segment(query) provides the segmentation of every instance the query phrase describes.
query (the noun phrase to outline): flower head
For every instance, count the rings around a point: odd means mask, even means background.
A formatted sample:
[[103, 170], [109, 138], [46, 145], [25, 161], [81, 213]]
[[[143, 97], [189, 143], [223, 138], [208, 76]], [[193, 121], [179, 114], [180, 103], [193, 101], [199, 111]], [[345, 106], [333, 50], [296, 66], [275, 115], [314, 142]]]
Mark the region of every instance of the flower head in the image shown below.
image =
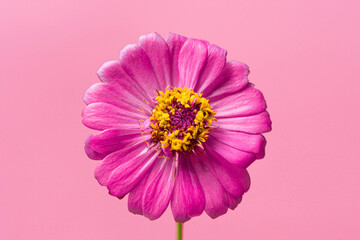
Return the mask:
[[128, 207], [131, 212], [143, 215], [153, 220], [159, 218], [170, 204], [175, 221], [184, 222], [205, 212], [211, 217], [215, 218], [227, 212], [228, 208], [235, 209], [250, 186], [250, 178], [246, 169], [254, 160], [264, 158], [265, 138], [260, 134], [271, 130], [271, 123], [262, 93], [249, 83], [247, 78], [249, 71], [247, 65], [234, 61], [226, 61], [226, 51], [205, 41], [187, 38], [174, 34], [169, 34], [166, 42], [157, 32], [140, 37], [138, 44], [128, 45], [120, 52], [120, 61], [107, 62], [97, 71], [101, 82], [93, 85], [86, 91], [84, 100], [87, 105], [83, 112], [83, 123], [90, 128], [102, 131], [89, 137], [85, 144], [85, 151], [90, 158], [102, 160], [96, 169], [95, 176], [99, 183], [107, 187], [111, 195], [121, 198], [128, 194]]

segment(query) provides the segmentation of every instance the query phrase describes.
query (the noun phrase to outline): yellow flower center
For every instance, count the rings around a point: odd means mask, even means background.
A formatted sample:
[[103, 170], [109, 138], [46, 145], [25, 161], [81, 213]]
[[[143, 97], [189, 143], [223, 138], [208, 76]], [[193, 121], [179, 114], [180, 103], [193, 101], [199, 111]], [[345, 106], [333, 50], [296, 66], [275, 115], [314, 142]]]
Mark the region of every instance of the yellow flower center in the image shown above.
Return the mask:
[[156, 142], [160, 142], [162, 148], [166, 148], [170, 147], [170, 151], [191, 151], [196, 145], [204, 143], [207, 140], [211, 125], [213, 120], [217, 120], [214, 117], [215, 113], [209, 104], [209, 100], [202, 97], [202, 94], [195, 93], [192, 89], [186, 87], [182, 88], [175, 88], [172, 90], [167, 90], [164, 94], [161, 90], [157, 94], [156, 101], [156, 105], [150, 117], [152, 131], [151, 133], [152, 139]]

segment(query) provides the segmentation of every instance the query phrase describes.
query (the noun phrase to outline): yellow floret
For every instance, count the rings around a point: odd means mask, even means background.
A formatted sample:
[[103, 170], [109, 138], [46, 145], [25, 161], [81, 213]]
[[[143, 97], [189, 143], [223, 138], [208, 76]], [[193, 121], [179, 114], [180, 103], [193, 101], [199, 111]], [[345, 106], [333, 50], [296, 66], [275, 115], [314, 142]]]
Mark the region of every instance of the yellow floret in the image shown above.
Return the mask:
[[183, 143], [182, 140], [178, 139], [174, 139], [172, 142], [171, 147], [171, 149], [176, 151], [181, 149]]

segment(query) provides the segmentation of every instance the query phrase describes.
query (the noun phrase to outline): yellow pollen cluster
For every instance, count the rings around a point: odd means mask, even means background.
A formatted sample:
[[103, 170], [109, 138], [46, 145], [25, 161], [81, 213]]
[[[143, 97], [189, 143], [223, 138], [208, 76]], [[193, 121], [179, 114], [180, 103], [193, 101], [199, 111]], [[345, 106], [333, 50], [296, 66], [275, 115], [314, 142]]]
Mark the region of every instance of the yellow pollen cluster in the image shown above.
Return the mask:
[[183, 88], [175, 88], [172, 90], [167, 90], [165, 93], [159, 90], [158, 95], [155, 99], [157, 104], [150, 117], [152, 132], [151, 131], [152, 139], [156, 142], [160, 142], [162, 148], [166, 148], [170, 147], [170, 151], [191, 151], [193, 147], [199, 144], [201, 145], [207, 140], [209, 131], [213, 120], [217, 120], [214, 117], [215, 113], [209, 104], [209, 100], [202, 97], [202, 94], [195, 93], [192, 89], [185, 87]]

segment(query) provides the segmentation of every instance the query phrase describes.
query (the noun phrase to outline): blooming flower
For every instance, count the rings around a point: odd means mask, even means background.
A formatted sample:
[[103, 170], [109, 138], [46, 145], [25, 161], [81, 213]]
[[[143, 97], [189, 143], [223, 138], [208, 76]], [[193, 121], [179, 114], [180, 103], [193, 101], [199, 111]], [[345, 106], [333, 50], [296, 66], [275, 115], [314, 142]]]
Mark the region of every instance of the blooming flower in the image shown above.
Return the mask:
[[110, 194], [121, 199], [128, 194], [128, 207], [130, 212], [143, 215], [151, 220], [159, 218], [170, 204], [175, 221], [184, 222], [205, 212], [211, 217], [215, 218], [227, 212], [228, 208], [235, 209], [250, 186], [250, 178], [246, 169], [254, 160], [263, 158], [266, 141], [261, 133], [271, 131], [271, 123], [264, 98], [261, 92], [248, 82], [249, 68], [243, 63], [226, 60], [226, 51], [217, 46], [201, 40], [187, 38], [170, 33], [166, 41], [155, 32], [140, 37], [138, 44], [128, 45], [120, 52], [120, 61], [110, 61], [101, 66], [98, 72], [101, 83], [94, 84], [86, 91], [84, 100], [87, 105], [83, 112], [83, 125], [101, 132], [88, 137], [84, 148], [89, 158], [102, 160], [96, 169], [95, 176], [99, 183], [107, 187]]

